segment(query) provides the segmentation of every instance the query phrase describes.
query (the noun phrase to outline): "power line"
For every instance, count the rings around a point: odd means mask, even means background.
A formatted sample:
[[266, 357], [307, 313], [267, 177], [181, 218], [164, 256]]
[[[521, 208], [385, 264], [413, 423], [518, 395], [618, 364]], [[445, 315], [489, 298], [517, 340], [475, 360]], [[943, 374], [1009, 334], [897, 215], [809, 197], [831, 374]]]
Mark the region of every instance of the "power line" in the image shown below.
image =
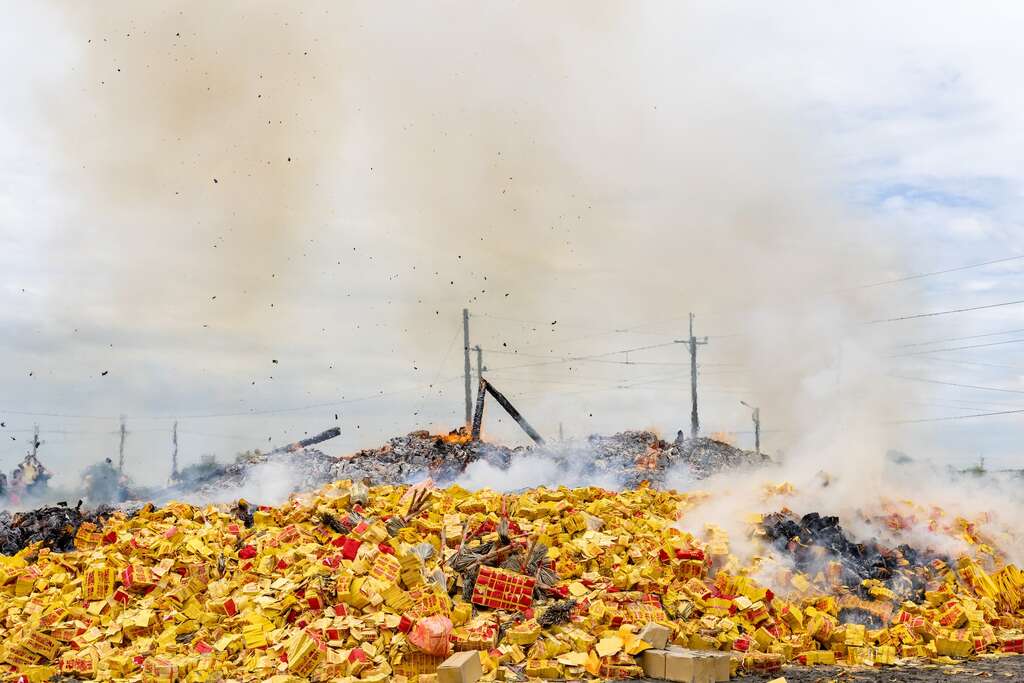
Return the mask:
[[675, 345], [675, 341], [664, 343], [644, 346], [602, 353], [583, 356], [565, 357], [552, 360], [526, 364], [510, 366], [503, 366], [495, 368], [491, 371], [505, 370], [517, 368], [542, 366], [592, 360], [620, 354], [661, 348]]
[[926, 418], [906, 420], [900, 420], [887, 422], [886, 424], [907, 424], [922, 423], [951, 421], [984, 417], [1007, 415], [1024, 413], [1024, 409], [1013, 410], [955, 416], [951, 416], [934, 418]]
[[982, 344], [977, 344], [958, 347], [952, 347], [905, 353], [898, 354], [894, 354], [888, 357], [899, 357], [920, 356], [935, 353], [955, 351], [983, 348], [1008, 344], [1020, 343], [1024, 342], [1024, 339], [1015, 339], [1013, 340], [1007, 340]]
[[1024, 366], [1017, 366], [1001, 364], [997, 364], [973, 361], [965, 361], [953, 359], [940, 358], [929, 356], [920, 356], [915, 359], [920, 360], [940, 362], [944, 362], [949, 364], [988, 367], [1018, 371], [1024, 372]]
[[[434, 385], [419, 385], [391, 391], [384, 391], [364, 396], [328, 402], [283, 408], [259, 410], [252, 410], [244, 412], [167, 415], [144, 415], [128, 416], [133, 420], [180, 420], [253, 416], [268, 415], [280, 413], [297, 412], [319, 408], [331, 407], [376, 399], [417, 390]], [[0, 413], [22, 416], [47, 417], [70, 419], [92, 419], [119, 420], [121, 416], [109, 416], [47, 413], [5, 410], [0, 409]], [[462, 376], [444, 379], [440, 383], [450, 382]]]
[[[990, 410], [1023, 408], [1024, 404], [1017, 402], [975, 401], [952, 398], [942, 398], [943, 403], [943, 407], [951, 407], [959, 409], [964, 409], [977, 410], [986, 409]], [[917, 402], [923, 405], [929, 405], [923, 402]], [[930, 405], [941, 405], [933, 402]], [[908, 400], [907, 403], [913, 403]]]
[[[622, 365], [655, 366], [689, 366], [689, 362], [657, 361], [619, 361], [588, 357], [577, 357], [569, 360], [585, 360], [589, 362]], [[549, 359], [561, 361], [565, 358], [548, 354], [533, 354], [523, 352], [484, 348], [484, 352], [529, 358]], [[747, 368], [747, 364], [733, 363], [700, 363], [700, 367], [716, 367]], [[623, 353], [635, 350], [630, 348], [619, 353]], [[518, 367], [533, 367], [531, 365]], [[494, 368], [498, 370], [502, 368]]]
[[[209, 433], [186, 430], [179, 430], [180, 434], [199, 436], [210, 438], [220, 438], [234, 440], [255, 441], [251, 437], [234, 434], [225, 434]], [[166, 432], [171, 430], [161, 430]]]
[[527, 325], [531, 325], [542, 326], [546, 328], [552, 328], [558, 325], [571, 328], [611, 334], [626, 332], [626, 329], [614, 329], [600, 328], [570, 323], [558, 323], [558, 321], [547, 321], [529, 320], [503, 316], [499, 316], [482, 313], [474, 313], [469, 316], [472, 318], [482, 318], [519, 323]]
[[891, 377], [904, 380], [962, 388], [991, 391], [1005, 393], [1024, 394], [1024, 390], [1002, 388], [981, 386], [955, 383], [929, 379], [894, 375], [888, 375]]
[[[558, 324], [567, 327], [595, 330], [592, 334], [564, 339], [551, 340], [542, 343], [551, 343], [566, 344], [616, 334], [625, 334], [669, 338], [675, 338], [680, 336], [666, 333], [644, 332], [636, 332], [637, 329], [648, 326], [687, 320], [689, 317], [677, 317], [673, 318], [667, 318], [609, 330], [605, 328], [592, 328], [578, 325], [559, 323]], [[547, 327], [552, 326], [550, 321], [546, 322], [483, 314], [472, 314], [471, 317], [481, 317], [493, 319]], [[717, 339], [744, 336], [745, 334], [734, 333], [721, 335], [707, 335], [708, 337]], [[525, 345], [529, 347], [539, 345], [537, 342]], [[705, 314], [713, 316], [721, 315], [720, 313]]]
[[902, 316], [891, 318], [866, 321], [865, 324], [875, 324], [879, 323], [892, 322], [936, 316], [994, 308], [1020, 304], [1024, 304], [1024, 300], [1016, 300], [1014, 301], [1004, 302], [979, 306], [916, 314]]
[[445, 352], [437, 366], [433, 381], [423, 393], [421, 400], [417, 406], [413, 414], [419, 414], [422, 410], [424, 405], [429, 398], [429, 390], [439, 382], [440, 376], [460, 334], [463, 331], [456, 327], [455, 332]]
[[112, 420], [118, 420], [120, 416], [103, 416], [93, 415], [71, 414], [62, 414], [5, 410], [0, 409], [0, 413], [11, 415], [38, 417], [47, 417], [73, 419], [89, 419]]
[[993, 410], [1003, 408], [1017, 408], [1017, 405], [1007, 404], [992, 404], [980, 403], [970, 406], [947, 403], [920, 401], [904, 401], [903, 403], [907, 405], [916, 405], [928, 407], [934, 407], [948, 409], [953, 409], [968, 412], [975, 411], [981, 409], [989, 409]]
[[984, 262], [935, 271], [915, 274], [889, 280], [862, 285], [857, 289], [869, 288], [924, 278], [966, 270], [995, 264], [1024, 259], [1024, 254], [1015, 256], [992, 260]]
[[1024, 332], [1024, 328], [974, 335], [948, 338], [933, 340], [922, 342], [910, 343], [897, 345], [895, 348], [905, 348], [923, 346], [940, 343], [969, 340], [979, 338]]

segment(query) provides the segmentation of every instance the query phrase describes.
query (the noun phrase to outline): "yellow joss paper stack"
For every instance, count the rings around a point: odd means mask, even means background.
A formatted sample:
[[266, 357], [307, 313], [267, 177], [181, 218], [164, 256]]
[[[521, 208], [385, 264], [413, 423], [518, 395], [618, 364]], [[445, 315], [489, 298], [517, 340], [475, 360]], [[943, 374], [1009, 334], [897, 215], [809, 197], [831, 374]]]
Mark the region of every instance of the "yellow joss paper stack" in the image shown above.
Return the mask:
[[[817, 576], [786, 572], [772, 578], [772, 590], [752, 577], [766, 575], [759, 566], [744, 566], [730, 550], [730, 538], [712, 525], [698, 537], [681, 530], [678, 520], [707, 496], [642, 488], [615, 493], [597, 488], [539, 488], [512, 495], [452, 488], [430, 490], [425, 506], [410, 515], [408, 487], [335, 483], [276, 507], [259, 507], [249, 528], [226, 507], [178, 504], [112, 517], [101, 527], [85, 524], [76, 532], [76, 551], [61, 554], [33, 546], [0, 561], [0, 670], [36, 682], [58, 674], [100, 680], [204, 681], [231, 678], [254, 680], [428, 681], [476, 672], [476, 657], [463, 655], [458, 665], [440, 666], [454, 653], [479, 653], [481, 680], [641, 678], [645, 667], [703, 667], [727, 678], [738, 666], [770, 676], [784, 665], [892, 666], [908, 658], [962, 657], [1024, 651], [1024, 573], [1012, 565], [967, 556], [921, 569], [920, 600], [905, 600], [878, 580], [844, 587], [838, 569], [825, 563]], [[769, 491], [775, 497], [791, 490], [782, 485]]]

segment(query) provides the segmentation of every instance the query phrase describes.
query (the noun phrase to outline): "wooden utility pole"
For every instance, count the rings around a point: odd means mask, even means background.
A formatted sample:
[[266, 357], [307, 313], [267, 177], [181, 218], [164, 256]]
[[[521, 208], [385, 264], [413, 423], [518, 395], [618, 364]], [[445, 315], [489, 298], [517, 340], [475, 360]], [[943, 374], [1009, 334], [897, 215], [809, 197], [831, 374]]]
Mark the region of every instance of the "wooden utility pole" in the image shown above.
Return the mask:
[[120, 432], [119, 458], [118, 465], [118, 472], [123, 474], [124, 456], [124, 451], [126, 436], [126, 431], [125, 416], [121, 415]]
[[761, 454], [760, 447], [760, 415], [759, 408], [755, 408], [753, 412], [753, 418], [755, 429], [755, 450], [757, 454]]
[[172, 480], [177, 479], [178, 475], [178, 423], [176, 419], [173, 426], [172, 439], [173, 448], [172, 453], [172, 471], [171, 476]]
[[470, 357], [469, 318], [469, 313], [468, 308], [463, 308], [463, 315], [464, 349], [464, 368], [465, 390], [465, 421], [467, 428], [472, 424], [473, 414], [472, 387]]
[[39, 428], [38, 424], [34, 424], [34, 433], [32, 447], [32, 456], [34, 460], [37, 457], [38, 447], [40, 445], [39, 436]]
[[760, 409], [741, 400], [740, 403], [745, 406], [751, 409], [752, 413], [752, 420], [754, 425], [755, 445], [755, 449], [756, 453], [760, 454]]
[[483, 370], [482, 355], [482, 350], [480, 345], [476, 345], [474, 349], [476, 353], [476, 361], [477, 379], [481, 379]]
[[472, 420], [471, 437], [474, 442], [479, 441], [482, 425], [482, 421], [486, 394], [490, 394], [499, 404], [521, 427], [538, 445], [544, 445], [545, 441], [510, 402], [507, 398], [485, 379], [479, 379], [479, 385], [476, 403], [476, 409]]
[[694, 315], [691, 311], [689, 315], [689, 337], [688, 342], [691, 364], [691, 438], [696, 438], [699, 434], [698, 398], [697, 387], [697, 346], [702, 345], [707, 343], [707, 336], [698, 341], [693, 332]]

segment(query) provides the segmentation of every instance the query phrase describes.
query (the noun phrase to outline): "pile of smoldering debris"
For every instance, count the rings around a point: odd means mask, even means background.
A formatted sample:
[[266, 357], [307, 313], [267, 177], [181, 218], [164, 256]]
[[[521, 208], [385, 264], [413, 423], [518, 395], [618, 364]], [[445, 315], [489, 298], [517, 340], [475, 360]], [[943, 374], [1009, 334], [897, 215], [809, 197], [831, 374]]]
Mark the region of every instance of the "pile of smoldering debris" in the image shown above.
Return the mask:
[[548, 450], [548, 454], [556, 458], [567, 458], [592, 464], [595, 471], [604, 475], [610, 475], [624, 487], [634, 487], [644, 480], [656, 485], [671, 471], [688, 474], [689, 479], [703, 479], [726, 470], [759, 466], [770, 461], [767, 457], [752, 451], [746, 451], [720, 441], [702, 437], [687, 439], [680, 434], [674, 441], [667, 442], [650, 431], [626, 431], [610, 436], [593, 435], [581, 442], [566, 442]]
[[73, 509], [63, 502], [55, 505], [22, 512], [0, 511], [0, 553], [11, 556], [28, 545], [39, 543], [44, 547], [60, 552], [74, 550], [74, 540], [79, 528], [84, 522], [101, 523], [114, 512], [114, 507], [102, 506], [89, 510], [83, 509], [81, 500]]
[[[881, 596], [888, 597], [887, 591], [904, 600], [924, 601], [924, 592], [936, 568], [948, 565], [950, 559], [930, 550], [921, 550], [906, 544], [888, 547], [873, 539], [861, 542], [854, 541], [842, 528], [837, 517], [811, 513], [799, 516], [788, 509], [765, 516], [761, 525], [766, 537], [776, 549], [792, 561], [796, 571], [811, 576], [822, 574], [831, 584], [846, 586], [854, 597], [868, 601]], [[872, 615], [864, 610], [870, 603], [865, 603], [858, 608], [852, 607], [840, 615], [841, 620], [874, 622]]]
[[708, 438], [682, 439], [666, 442], [650, 431], [628, 431], [610, 436], [593, 435], [585, 439], [511, 448], [483, 441], [472, 441], [465, 429], [439, 435], [423, 430], [392, 438], [382, 446], [335, 457], [308, 446], [289, 450], [279, 449], [266, 453], [255, 451], [240, 454], [232, 464], [222, 464], [208, 460], [185, 469], [178, 475], [174, 484], [154, 497], [161, 501], [177, 498], [196, 500], [226, 500], [246, 489], [249, 482], [274, 472], [285, 473], [293, 491], [311, 490], [331, 481], [345, 479], [377, 485], [415, 482], [429, 478], [441, 484], [456, 481], [469, 465], [479, 461], [487, 462], [500, 470], [507, 469], [516, 457], [536, 455], [574, 466], [584, 463], [604, 480], [612, 480], [624, 487], [634, 487], [644, 480], [659, 484], [670, 470], [685, 471], [694, 479], [701, 479], [724, 470], [762, 464], [767, 460], [763, 456]]
[[425, 430], [415, 431], [403, 436], [395, 437], [379, 448], [365, 449], [338, 459], [334, 469], [334, 479], [368, 480], [371, 484], [382, 484], [414, 481], [428, 477], [440, 482], [455, 480], [473, 461], [484, 460], [500, 468], [507, 468], [515, 453], [527, 452], [525, 448], [513, 449], [481, 441], [472, 441], [463, 427], [444, 435], [434, 435]]
[[[216, 502], [232, 498], [270, 477], [286, 480], [291, 492], [311, 490], [337, 479], [364, 480], [373, 484], [407, 483], [429, 478], [442, 483], [456, 480], [473, 462], [484, 461], [500, 469], [507, 469], [514, 458], [524, 455], [538, 455], [576, 469], [582, 464], [605, 481], [611, 480], [624, 487], [633, 487], [644, 481], [660, 484], [670, 470], [688, 475], [692, 479], [702, 479], [725, 470], [764, 464], [766, 457], [710, 438], [664, 440], [652, 431], [626, 431], [609, 436], [593, 435], [586, 438], [512, 448], [483, 441], [473, 441], [464, 427], [440, 436], [423, 430], [392, 438], [382, 446], [340, 456], [329, 455], [313, 446], [340, 435], [340, 429], [333, 428], [298, 442], [263, 452], [256, 450], [240, 453], [231, 463], [219, 462], [211, 456], [172, 474], [168, 486], [153, 488], [135, 485], [109, 458], [86, 467], [78, 493], [90, 505], [151, 501], [162, 504], [174, 499]], [[8, 483], [0, 474], [0, 503], [14, 508], [53, 500], [46, 485], [51, 475], [34, 456], [28, 456]]]
[[[0, 552], [9, 553], [36, 541], [58, 550], [68, 550], [80, 523], [109, 516], [111, 503], [121, 509], [136, 509], [147, 501], [160, 505], [176, 499], [194, 502], [231, 502], [243, 496], [258, 496], [271, 487], [277, 496], [315, 489], [334, 480], [346, 479], [374, 485], [416, 482], [429, 478], [441, 484], [455, 482], [468, 466], [480, 460], [506, 470], [517, 456], [536, 455], [578, 467], [581, 462], [604, 480], [612, 479], [624, 487], [633, 487], [646, 480], [657, 485], [668, 471], [685, 467], [695, 480], [729, 468], [757, 465], [765, 461], [760, 455], [708, 438], [682, 439], [666, 442], [650, 431], [628, 431], [613, 435], [513, 448], [471, 439], [464, 427], [441, 436], [420, 430], [391, 439], [382, 446], [335, 458], [312, 446], [339, 434], [337, 429], [268, 452], [250, 451], [238, 455], [232, 463], [220, 463], [210, 457], [173, 474], [170, 485], [157, 489], [136, 488], [108, 460], [88, 467], [83, 479], [83, 494], [92, 511], [60, 505], [14, 514], [0, 512]], [[267, 479], [280, 480], [267, 487]], [[253, 500], [256, 504], [279, 501]]]

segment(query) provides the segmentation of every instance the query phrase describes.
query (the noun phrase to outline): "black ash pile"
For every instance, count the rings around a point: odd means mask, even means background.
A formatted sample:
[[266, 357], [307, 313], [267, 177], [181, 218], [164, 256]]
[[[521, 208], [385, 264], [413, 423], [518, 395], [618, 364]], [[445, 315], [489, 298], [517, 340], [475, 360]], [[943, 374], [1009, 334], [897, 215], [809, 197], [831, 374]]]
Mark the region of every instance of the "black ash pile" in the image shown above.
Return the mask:
[[572, 462], [583, 462], [597, 474], [609, 475], [623, 487], [632, 488], [647, 480], [655, 485], [662, 483], [670, 472], [685, 476], [691, 479], [703, 479], [722, 471], [744, 467], [755, 467], [770, 462], [767, 457], [709, 438], [686, 439], [680, 434], [675, 441], [667, 442], [651, 431], [631, 430], [608, 436], [592, 435], [582, 442], [568, 442], [541, 449], [530, 449]]
[[516, 452], [525, 452], [529, 449], [514, 449], [481, 441], [473, 442], [463, 428], [444, 435], [434, 435], [425, 430], [415, 431], [403, 436], [395, 437], [379, 448], [365, 449], [338, 459], [333, 468], [333, 479], [367, 480], [373, 484], [393, 484], [420, 480], [429, 477], [440, 483], [451, 481], [458, 477], [468, 465], [478, 460], [484, 460], [502, 469], [507, 468]]
[[673, 443], [669, 457], [674, 462], [680, 462], [686, 465], [695, 479], [702, 479], [723, 471], [745, 467], [755, 467], [771, 462], [766, 455], [737, 448], [729, 444], [711, 438], [699, 437], [691, 439], [678, 439]]
[[856, 597], [868, 600], [882, 596], [889, 597], [884, 591], [889, 591], [897, 598], [921, 601], [928, 582], [936, 569], [947, 565], [949, 559], [929, 551], [916, 549], [905, 544], [890, 548], [873, 539], [862, 542], [853, 541], [840, 526], [838, 517], [810, 513], [800, 517], [787, 509], [766, 516], [761, 524], [766, 536], [776, 548], [792, 560], [797, 571], [813, 576], [821, 571], [832, 582], [847, 587]]
[[0, 512], [0, 554], [13, 555], [22, 549], [35, 543], [58, 552], [66, 552], [74, 549], [74, 539], [80, 526], [85, 522], [100, 524], [115, 511], [113, 507], [103, 506], [90, 510], [83, 509], [81, 500], [75, 507], [69, 507], [64, 503], [23, 512], [12, 513], [5, 511]]

